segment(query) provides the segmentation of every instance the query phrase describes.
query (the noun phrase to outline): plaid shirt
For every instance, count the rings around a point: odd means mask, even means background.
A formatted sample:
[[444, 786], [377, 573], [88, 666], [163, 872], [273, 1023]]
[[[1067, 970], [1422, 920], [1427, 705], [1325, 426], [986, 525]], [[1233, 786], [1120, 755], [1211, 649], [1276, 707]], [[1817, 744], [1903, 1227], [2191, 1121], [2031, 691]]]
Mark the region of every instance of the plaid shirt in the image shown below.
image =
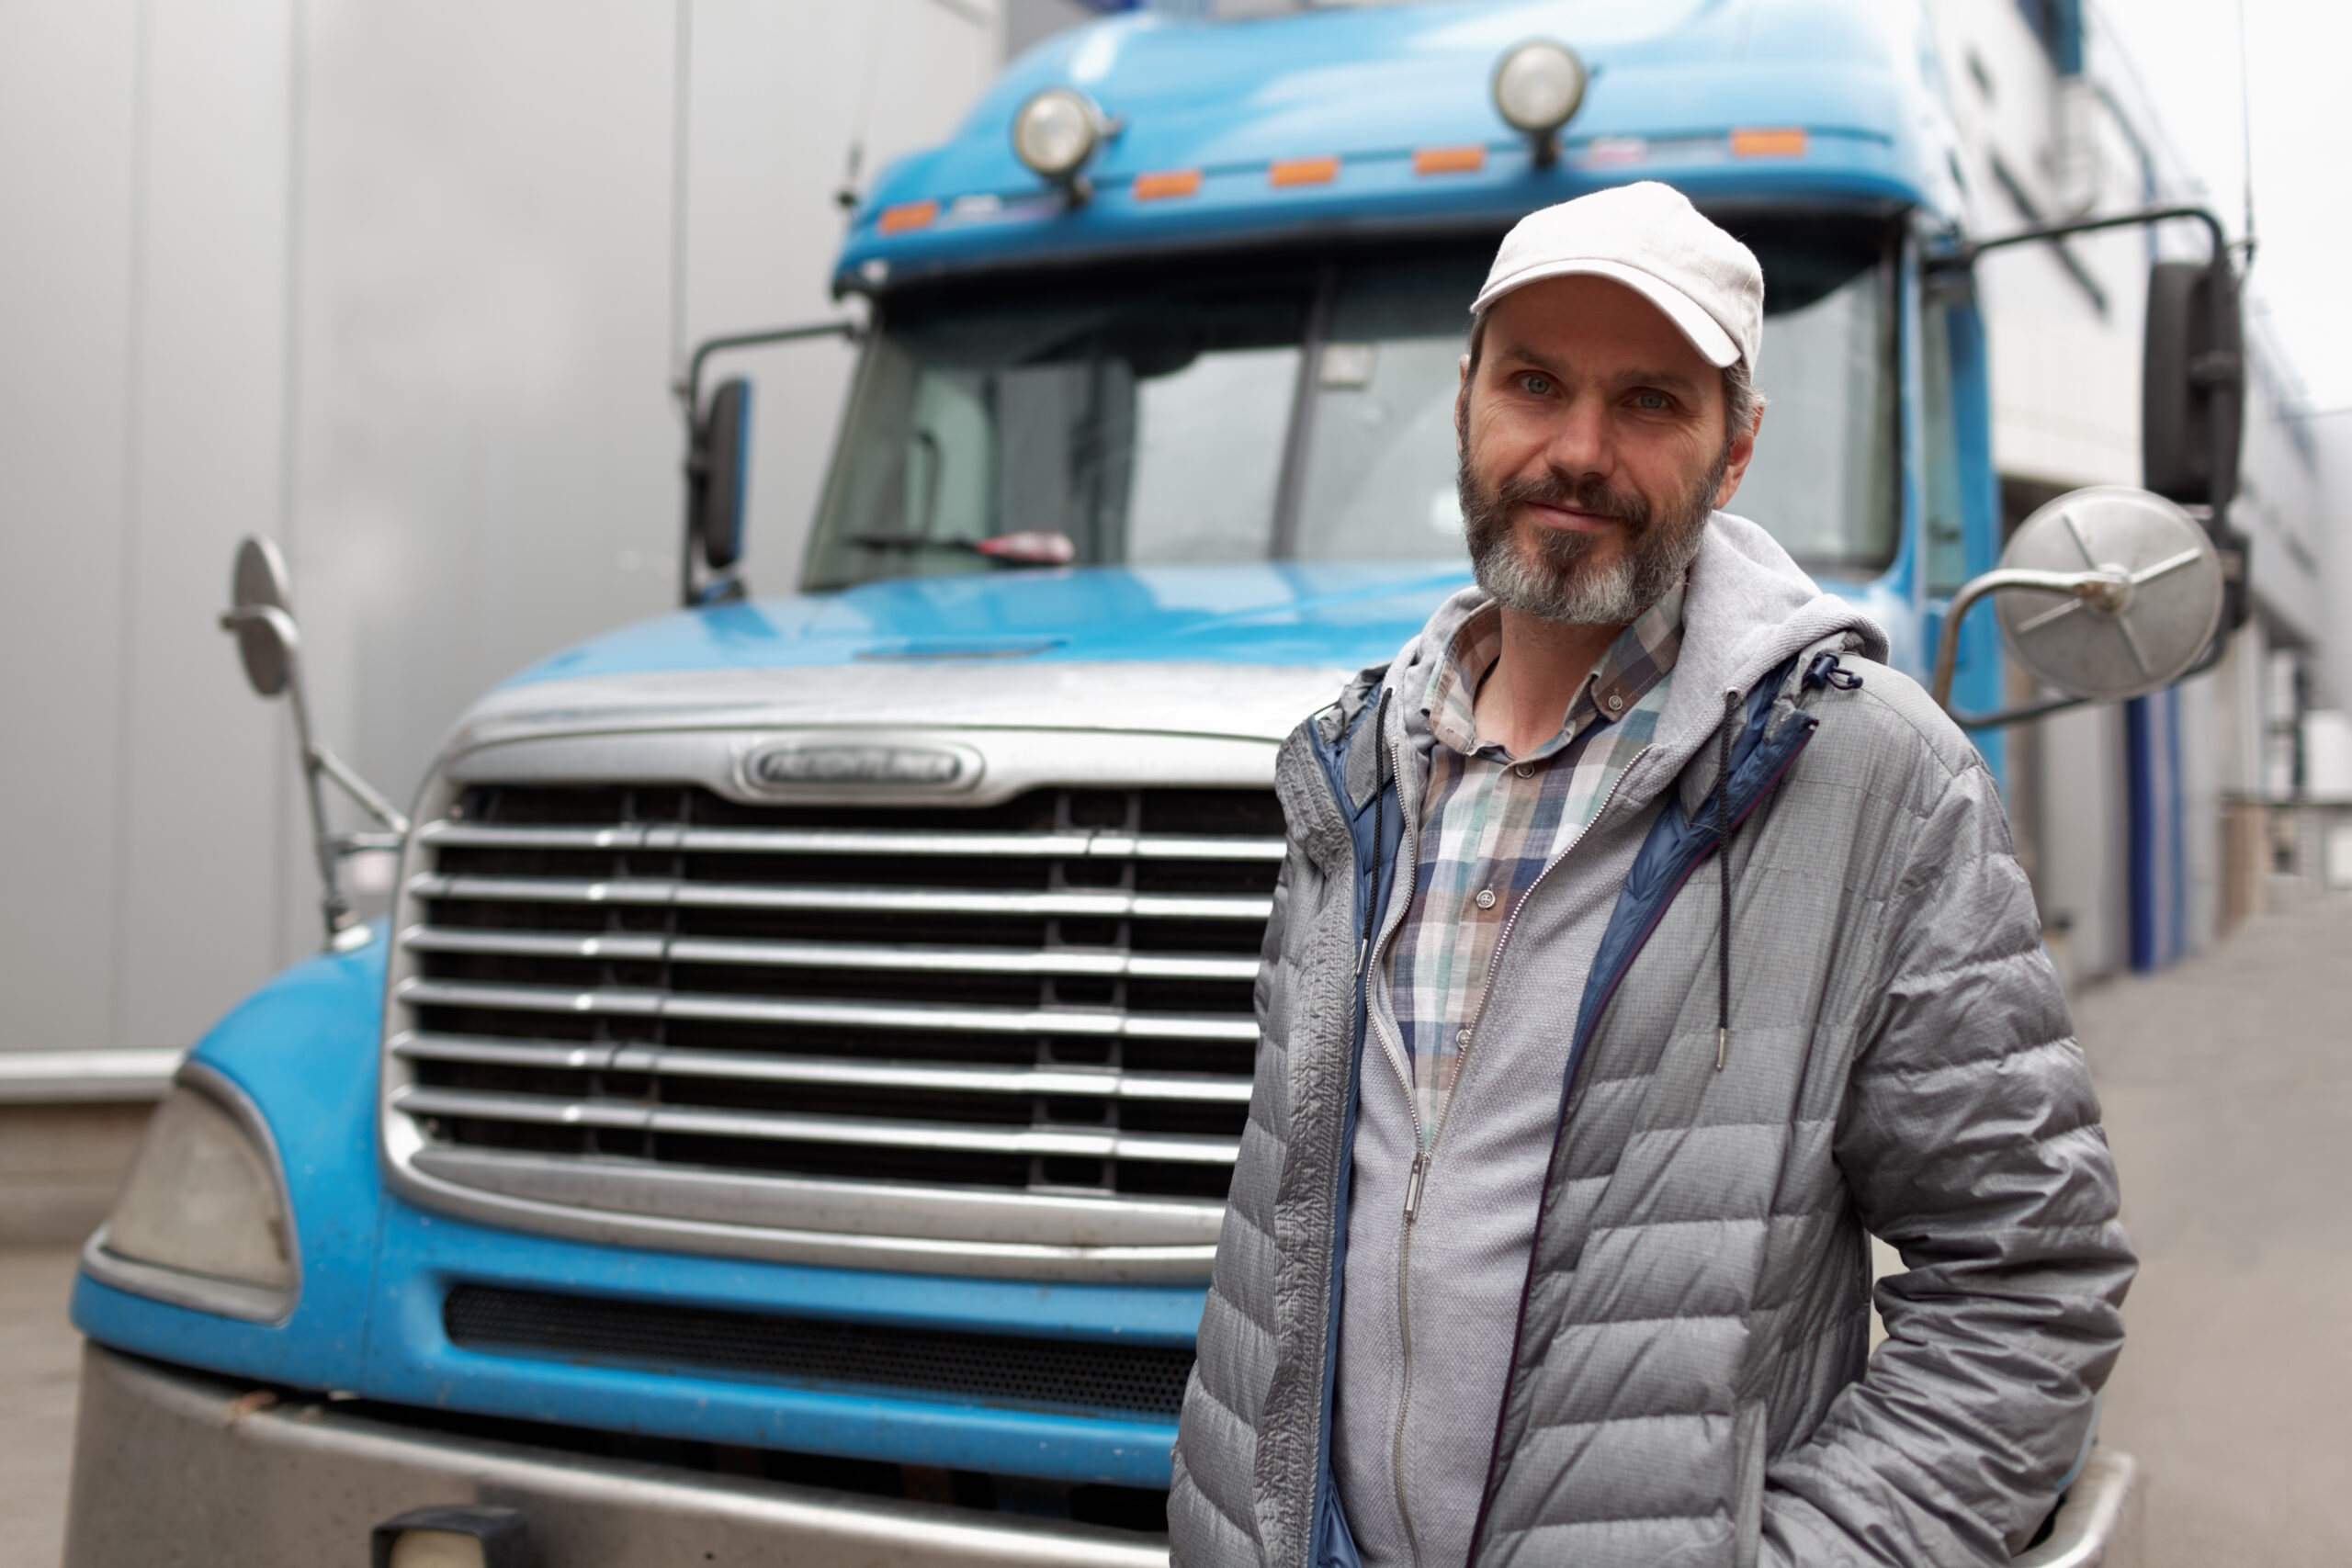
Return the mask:
[[1597, 814], [1620, 776], [1652, 739], [1681, 641], [1682, 591], [1679, 586], [1621, 633], [1578, 690], [1558, 733], [1521, 759], [1476, 736], [1476, 691], [1500, 654], [1500, 607], [1491, 603], [1472, 615], [1432, 675], [1423, 705], [1436, 741], [1423, 802], [1413, 892], [1389, 955], [1394, 1011], [1412, 1070], [1422, 1147], [1432, 1148], [1474, 1032], [1492, 964], [1519, 902], [1550, 863], [1567, 850]]

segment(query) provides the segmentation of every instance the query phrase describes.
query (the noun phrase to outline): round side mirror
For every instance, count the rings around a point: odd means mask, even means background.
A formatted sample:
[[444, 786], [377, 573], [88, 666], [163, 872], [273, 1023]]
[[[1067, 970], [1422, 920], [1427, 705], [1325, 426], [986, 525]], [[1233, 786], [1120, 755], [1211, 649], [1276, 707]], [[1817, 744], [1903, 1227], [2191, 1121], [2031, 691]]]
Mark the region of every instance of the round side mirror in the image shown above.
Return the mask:
[[232, 573], [232, 610], [221, 618], [225, 626], [236, 635], [244, 671], [251, 685], [263, 697], [275, 697], [285, 691], [294, 653], [288, 574], [282, 556], [272, 541], [257, 536], [245, 537], [237, 550]]
[[2064, 574], [2077, 579], [2071, 586], [2002, 583], [1995, 609], [2004, 639], [2012, 656], [2044, 683], [2072, 696], [2105, 701], [2132, 697], [2160, 689], [2187, 674], [2210, 647], [2222, 612], [2222, 562], [2204, 528], [2175, 503], [2146, 491], [2119, 485], [2075, 490], [2045, 504], [2019, 525], [2003, 554], [1998, 573]]

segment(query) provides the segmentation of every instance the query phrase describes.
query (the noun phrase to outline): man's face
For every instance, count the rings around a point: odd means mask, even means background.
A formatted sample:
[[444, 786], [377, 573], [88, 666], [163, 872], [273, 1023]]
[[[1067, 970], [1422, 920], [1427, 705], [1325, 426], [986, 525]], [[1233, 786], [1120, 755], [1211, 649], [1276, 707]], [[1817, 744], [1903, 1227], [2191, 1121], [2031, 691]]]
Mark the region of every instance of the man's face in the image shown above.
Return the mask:
[[1754, 430], [1726, 433], [1723, 377], [1654, 305], [1608, 278], [1577, 276], [1537, 281], [1502, 298], [1489, 314], [1479, 364], [1466, 368], [1457, 407], [1462, 511], [1477, 580], [1510, 608], [1549, 620], [1620, 626], [1638, 616], [1674, 585], [1695, 554], [1708, 513], [1734, 495], [1753, 452]]

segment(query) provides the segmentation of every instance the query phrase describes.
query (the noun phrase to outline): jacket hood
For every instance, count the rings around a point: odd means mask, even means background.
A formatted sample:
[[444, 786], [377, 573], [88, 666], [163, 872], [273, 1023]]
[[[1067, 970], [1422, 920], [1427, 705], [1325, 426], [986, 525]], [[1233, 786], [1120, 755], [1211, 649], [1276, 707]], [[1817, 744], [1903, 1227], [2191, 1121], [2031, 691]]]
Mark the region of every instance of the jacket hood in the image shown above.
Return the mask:
[[[1890, 653], [1887, 633], [1851, 604], [1822, 590], [1762, 526], [1721, 511], [1711, 513], [1685, 584], [1682, 642], [1653, 744], [1622, 782], [1622, 796], [1634, 805], [1650, 799], [1675, 778], [1723, 723], [1725, 694], [1745, 691], [1801, 651], [1824, 644], [1883, 662]], [[1450, 596], [1390, 665], [1385, 681], [1398, 699], [1391, 705], [1390, 735], [1424, 755], [1434, 741], [1419, 701], [1432, 671], [1466, 619], [1492, 597], [1475, 584]]]

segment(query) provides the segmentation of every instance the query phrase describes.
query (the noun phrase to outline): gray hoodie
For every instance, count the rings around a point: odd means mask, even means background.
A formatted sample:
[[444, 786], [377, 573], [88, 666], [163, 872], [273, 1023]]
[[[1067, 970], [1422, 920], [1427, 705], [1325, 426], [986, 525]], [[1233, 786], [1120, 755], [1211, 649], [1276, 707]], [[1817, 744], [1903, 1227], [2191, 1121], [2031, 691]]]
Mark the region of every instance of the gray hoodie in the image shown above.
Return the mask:
[[[1352, 1156], [1329, 1452], [1340, 1498], [1365, 1563], [1997, 1562], [2046, 1513], [2120, 1337], [2116, 1307], [2132, 1269], [2096, 1108], [1992, 784], [1967, 742], [1883, 657], [1880, 632], [1812, 583], [1760, 528], [1717, 513], [1692, 569], [1674, 680], [1654, 744], [1627, 769], [1608, 806], [1521, 905], [1409, 1231], [1402, 1209], [1414, 1144], [1402, 1079], [1377, 1043], [1363, 1050], [1353, 1145], [1342, 1151], [1358, 978], [1347, 814], [1363, 809], [1358, 747], [1337, 795], [1305, 730], [1285, 750], [1279, 780], [1294, 838], [1260, 982], [1265, 1048], [1182, 1423], [1170, 1524], [1179, 1562], [1306, 1563], [1317, 1501], [1340, 1161]], [[1631, 866], [1669, 802], [1690, 815], [1711, 792], [1725, 696], [1826, 649], [1865, 676], [1860, 691], [1784, 681], [1769, 717], [1819, 728], [1733, 844], [1730, 1055], [1715, 1072], [1719, 902], [1713, 868], [1674, 891], [1568, 1073], [1578, 1004]], [[1450, 600], [1385, 673], [1408, 866], [1431, 738], [1417, 707], [1430, 669], [1479, 595]], [[1866, 1376], [1866, 1225], [1898, 1244], [1911, 1267], [1881, 1299], [1895, 1338]], [[1348, 718], [1319, 719], [1329, 745]]]

